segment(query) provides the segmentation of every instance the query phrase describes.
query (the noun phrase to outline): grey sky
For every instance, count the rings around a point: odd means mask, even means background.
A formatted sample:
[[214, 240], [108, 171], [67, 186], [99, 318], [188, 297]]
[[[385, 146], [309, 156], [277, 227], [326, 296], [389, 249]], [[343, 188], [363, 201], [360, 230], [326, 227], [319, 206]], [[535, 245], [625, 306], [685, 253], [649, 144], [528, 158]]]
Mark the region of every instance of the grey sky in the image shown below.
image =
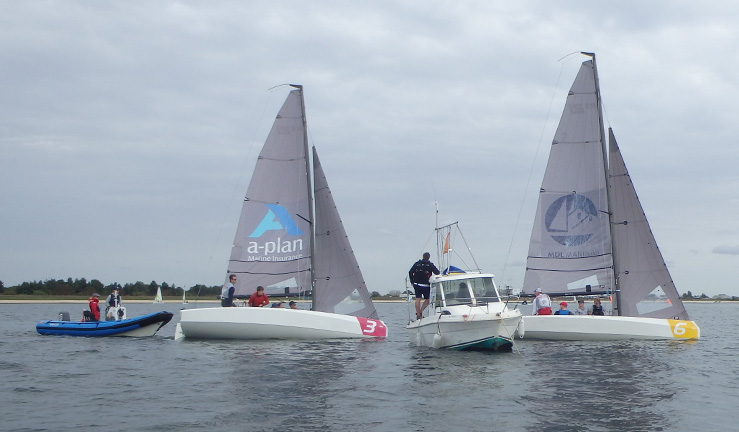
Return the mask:
[[160, 1], [0, 1], [0, 244], [0, 278], [7, 286], [30, 280], [84, 277], [109, 282], [161, 281], [182, 286], [222, 284], [242, 201], [258, 151], [288, 90], [270, 87], [287, 82], [304, 84], [309, 129], [370, 291], [403, 290], [406, 271], [424, 250], [435, 249], [427, 240], [435, 226], [434, 200], [438, 200], [441, 222], [459, 221], [482, 269], [496, 273], [499, 284], [521, 285], [538, 190], [550, 144], [567, 91], [584, 56], [564, 56], [579, 50], [596, 51], [607, 123], [613, 127], [631, 175], [679, 291], [739, 294], [736, 285], [739, 250], [737, 149], [739, 8], [734, 2], [642, 1], [603, 2], [581, 1], [389, 1], [367, 2], [323, 1], [178, 2]]

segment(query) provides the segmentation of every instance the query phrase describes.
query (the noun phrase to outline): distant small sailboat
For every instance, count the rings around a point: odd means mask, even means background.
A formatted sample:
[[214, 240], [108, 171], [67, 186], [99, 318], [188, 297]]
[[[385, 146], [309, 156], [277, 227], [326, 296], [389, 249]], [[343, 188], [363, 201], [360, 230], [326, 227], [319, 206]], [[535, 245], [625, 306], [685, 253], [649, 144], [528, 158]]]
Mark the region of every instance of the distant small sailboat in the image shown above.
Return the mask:
[[157, 289], [157, 292], [153, 303], [161, 303], [163, 302], [162, 298], [162, 294], [161, 289], [159, 286]]
[[187, 304], [188, 302], [186, 298], [186, 290], [183, 289], [183, 293], [182, 302], [183, 304]]

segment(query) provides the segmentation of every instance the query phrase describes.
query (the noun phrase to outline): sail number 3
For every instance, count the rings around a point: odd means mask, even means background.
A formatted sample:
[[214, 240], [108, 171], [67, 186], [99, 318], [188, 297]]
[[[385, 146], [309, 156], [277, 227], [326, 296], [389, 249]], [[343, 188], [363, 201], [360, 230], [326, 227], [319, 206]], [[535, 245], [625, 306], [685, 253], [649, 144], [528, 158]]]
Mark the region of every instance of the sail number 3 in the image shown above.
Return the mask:
[[379, 320], [370, 319], [359, 317], [357, 317], [361, 327], [363, 335], [375, 337], [387, 337], [387, 329], [385, 325]]

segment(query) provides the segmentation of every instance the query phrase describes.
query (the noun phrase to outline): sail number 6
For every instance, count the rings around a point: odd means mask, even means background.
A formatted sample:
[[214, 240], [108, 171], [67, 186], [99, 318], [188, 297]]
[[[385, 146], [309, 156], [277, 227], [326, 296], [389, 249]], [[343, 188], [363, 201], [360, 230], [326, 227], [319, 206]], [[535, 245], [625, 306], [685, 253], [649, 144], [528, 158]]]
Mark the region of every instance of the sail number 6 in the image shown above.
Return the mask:
[[694, 323], [690, 321], [678, 320], [668, 320], [672, 333], [675, 338], [686, 339], [697, 339], [699, 336], [699, 331], [697, 327]]

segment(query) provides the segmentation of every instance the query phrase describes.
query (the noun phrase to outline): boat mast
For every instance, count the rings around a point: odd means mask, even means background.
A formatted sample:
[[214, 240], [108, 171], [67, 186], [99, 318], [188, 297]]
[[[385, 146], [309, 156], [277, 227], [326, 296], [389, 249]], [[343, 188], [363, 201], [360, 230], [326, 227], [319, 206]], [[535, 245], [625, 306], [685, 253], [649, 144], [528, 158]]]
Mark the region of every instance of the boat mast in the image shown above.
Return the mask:
[[610, 190], [610, 176], [608, 166], [608, 157], [605, 134], [605, 130], [603, 118], [602, 103], [599, 81], [596, 62], [595, 53], [582, 52], [582, 54], [591, 57], [593, 66], [594, 80], [599, 119], [600, 136], [603, 158], [603, 163], [605, 178], [605, 184], [608, 207], [609, 229], [611, 241], [611, 246], [612, 268], [614, 283], [613, 289], [616, 299], [614, 308], [617, 315], [621, 315], [620, 310], [620, 292], [618, 280], [616, 273], [616, 258], [615, 247], [613, 243], [613, 229], [612, 214], [611, 210], [612, 206], [612, 200]]
[[310, 279], [311, 301], [311, 310], [315, 310], [315, 263], [316, 259], [315, 246], [315, 225], [314, 220], [315, 216], [314, 203], [313, 176], [307, 132], [307, 122], [303, 90], [303, 86], [296, 84], [290, 84], [290, 86], [296, 88], [299, 92], [301, 104], [301, 115], [303, 123], [303, 133], [304, 155], [307, 179], [308, 197], [308, 204], [309, 214], [308, 218], [310, 226], [309, 244], [310, 250]]

